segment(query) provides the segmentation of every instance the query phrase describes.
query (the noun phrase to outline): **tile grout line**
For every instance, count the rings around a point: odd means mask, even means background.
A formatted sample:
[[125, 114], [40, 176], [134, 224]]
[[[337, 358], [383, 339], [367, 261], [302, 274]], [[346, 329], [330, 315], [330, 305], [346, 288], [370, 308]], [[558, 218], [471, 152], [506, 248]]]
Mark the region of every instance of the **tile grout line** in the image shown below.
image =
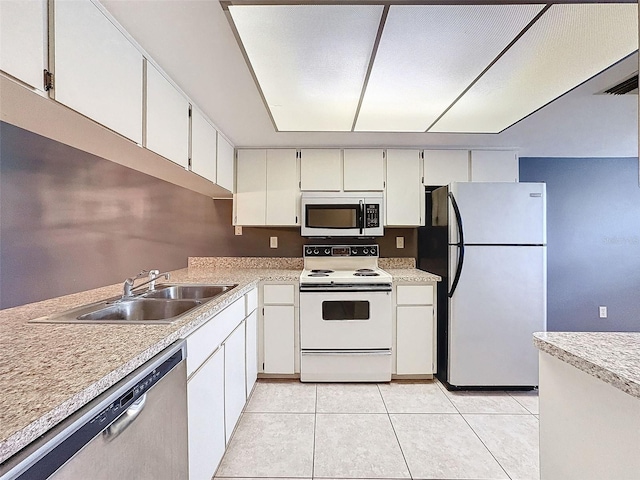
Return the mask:
[[470, 424], [467, 420], [463, 414], [460, 414], [465, 423], [466, 423], [479, 440], [494, 459], [499, 466], [504, 472], [507, 476], [507, 478], [511, 480], [512, 478], [509, 474], [504, 467], [489, 448], [480, 436]]
[[404, 460], [406, 466], [409, 473], [409, 478], [413, 480], [413, 475], [409, 466], [407, 460], [396, 431], [392, 421], [383, 395], [380, 389], [379, 384], [375, 384], [381, 397], [384, 407], [395, 437]]
[[[511, 476], [509, 474], [506, 470], [498, 460], [482, 439], [469, 423], [454, 402], [450, 399], [445, 390], [445, 387], [438, 382], [438, 384], [443, 393], [452, 404], [460, 416], [463, 420], [469, 427], [474, 434], [480, 441], [485, 448], [503, 471], [507, 476], [507, 478], [511, 480]], [[509, 394], [508, 397], [513, 398]]]

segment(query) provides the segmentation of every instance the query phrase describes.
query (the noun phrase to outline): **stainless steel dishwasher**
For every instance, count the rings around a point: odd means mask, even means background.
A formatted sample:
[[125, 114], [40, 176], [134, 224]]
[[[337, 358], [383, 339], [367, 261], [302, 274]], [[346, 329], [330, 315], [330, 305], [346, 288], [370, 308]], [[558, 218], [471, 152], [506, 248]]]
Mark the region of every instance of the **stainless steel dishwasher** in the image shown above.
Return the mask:
[[186, 394], [186, 346], [183, 340], [169, 347], [95, 399], [7, 462], [0, 470], [0, 480], [18, 479], [25, 480], [53, 479], [58, 480], [129, 480], [188, 479], [187, 399]]

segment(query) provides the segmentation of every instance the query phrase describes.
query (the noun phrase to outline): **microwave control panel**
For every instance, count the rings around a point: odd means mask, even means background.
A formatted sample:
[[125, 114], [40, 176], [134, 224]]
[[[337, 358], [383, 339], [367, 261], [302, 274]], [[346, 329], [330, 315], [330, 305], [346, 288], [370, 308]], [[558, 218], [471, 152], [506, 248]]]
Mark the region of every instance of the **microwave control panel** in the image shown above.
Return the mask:
[[380, 217], [379, 212], [380, 204], [366, 204], [365, 209], [365, 228], [372, 228], [380, 226]]

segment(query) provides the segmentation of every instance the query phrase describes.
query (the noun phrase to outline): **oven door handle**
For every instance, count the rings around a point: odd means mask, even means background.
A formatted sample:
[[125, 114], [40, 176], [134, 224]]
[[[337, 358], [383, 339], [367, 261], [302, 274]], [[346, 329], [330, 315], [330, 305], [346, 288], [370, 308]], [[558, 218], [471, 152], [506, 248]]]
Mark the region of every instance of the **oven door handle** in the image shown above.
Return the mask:
[[340, 356], [348, 354], [349, 355], [391, 355], [391, 350], [302, 350], [300, 355], [327, 356]]

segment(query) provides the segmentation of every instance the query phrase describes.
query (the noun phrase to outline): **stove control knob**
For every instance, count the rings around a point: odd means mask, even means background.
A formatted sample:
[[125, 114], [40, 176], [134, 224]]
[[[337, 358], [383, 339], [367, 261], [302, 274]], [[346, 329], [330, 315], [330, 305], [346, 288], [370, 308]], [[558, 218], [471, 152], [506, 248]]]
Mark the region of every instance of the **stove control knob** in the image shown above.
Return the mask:
[[310, 248], [306, 248], [306, 252], [304, 252], [308, 255], [311, 255], [312, 251], [312, 249]]
[[357, 255], [357, 248], [352, 248], [351, 251], [351, 255]]
[[367, 255], [369, 252], [368, 248], [364, 248], [363, 251], [364, 255]]
[[314, 255], [318, 255], [319, 254], [319, 250], [318, 249], [314, 249], [314, 252], [313, 250]]
[[324, 250], [325, 255], [329, 255], [331, 251], [331, 250], [327, 248], [327, 249]]

